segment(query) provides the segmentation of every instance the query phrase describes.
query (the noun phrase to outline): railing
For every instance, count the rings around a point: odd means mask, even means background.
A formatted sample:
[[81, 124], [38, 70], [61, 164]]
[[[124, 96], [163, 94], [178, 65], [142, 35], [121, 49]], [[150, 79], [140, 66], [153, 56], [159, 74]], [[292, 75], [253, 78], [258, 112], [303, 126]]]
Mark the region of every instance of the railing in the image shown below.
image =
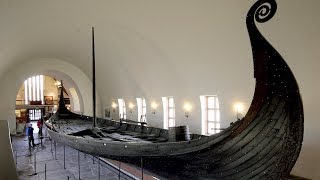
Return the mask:
[[16, 105], [46, 105], [51, 106], [58, 105], [59, 100], [58, 102], [58, 100], [53, 100], [51, 104], [51, 102], [49, 103], [47, 103], [39, 101], [32, 101], [28, 100], [26, 104], [26, 100], [16, 100]]
[[[13, 149], [15, 162], [19, 172], [27, 166], [33, 166], [27, 170], [28, 176], [32, 176], [46, 180], [48, 174], [55, 174], [59, 171], [59, 179], [81, 179], [83, 175], [90, 179], [104, 179], [110, 177], [117, 177], [123, 180], [136, 180], [141, 179], [138, 173], [129, 171], [129, 173], [126, 164], [115, 161], [109, 161], [98, 156], [93, 156], [79, 151], [63, 144], [55, 142], [47, 136], [36, 138], [34, 139], [41, 141], [33, 147], [28, 147], [29, 141], [25, 138], [24, 140], [20, 137], [13, 136]], [[19, 178], [24, 179], [24, 175], [22, 173]], [[46, 130], [44, 128], [44, 134], [46, 134]], [[73, 168], [77, 166], [77, 170]], [[147, 174], [143, 174], [144, 176], [148, 176]], [[87, 174], [89, 170], [91, 173]]]

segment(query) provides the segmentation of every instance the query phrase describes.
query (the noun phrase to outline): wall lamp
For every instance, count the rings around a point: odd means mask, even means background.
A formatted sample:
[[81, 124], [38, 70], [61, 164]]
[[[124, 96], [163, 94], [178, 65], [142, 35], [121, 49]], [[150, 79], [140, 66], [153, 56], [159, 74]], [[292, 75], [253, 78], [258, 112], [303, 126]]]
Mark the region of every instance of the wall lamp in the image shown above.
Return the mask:
[[131, 114], [133, 110], [133, 108], [136, 106], [134, 104], [130, 103], [129, 104], [129, 109]]
[[234, 108], [236, 112], [236, 117], [238, 121], [240, 117], [239, 118], [240, 113], [241, 115], [244, 109], [244, 107], [243, 103], [238, 102], [234, 104]]
[[154, 102], [152, 102], [151, 105], [152, 110], [152, 114], [155, 114], [155, 111], [158, 105]]
[[189, 117], [189, 113], [192, 107], [190, 103], [185, 103], [184, 106], [185, 113], [185, 117], [189, 118], [187, 117]]
[[59, 88], [62, 87], [62, 83], [60, 81], [56, 80], [54, 84], [55, 85]]
[[113, 112], [115, 112], [115, 110], [117, 106], [117, 104], [113, 102], [112, 105]]

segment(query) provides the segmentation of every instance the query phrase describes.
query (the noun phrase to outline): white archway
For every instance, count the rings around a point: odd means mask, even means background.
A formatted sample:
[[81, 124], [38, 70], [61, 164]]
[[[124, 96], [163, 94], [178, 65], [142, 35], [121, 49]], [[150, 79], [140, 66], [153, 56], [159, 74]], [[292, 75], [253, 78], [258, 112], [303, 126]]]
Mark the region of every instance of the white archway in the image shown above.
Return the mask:
[[[14, 111], [15, 109], [15, 99], [19, 89], [24, 80], [31, 76], [38, 74], [46, 75], [57, 78], [63, 80], [65, 85], [70, 88], [73, 87], [76, 89], [80, 102], [80, 110], [86, 115], [92, 115], [92, 83], [86, 74], [77, 67], [65, 61], [57, 59], [51, 58], [39, 58], [26, 61], [17, 65], [10, 69], [6, 74], [0, 81], [2, 85], [2, 89], [3, 93], [0, 96], [1, 101], [0, 106], [0, 119], [8, 120], [11, 133], [15, 133], [15, 122], [16, 120]], [[101, 116], [100, 99], [97, 94], [97, 116]]]

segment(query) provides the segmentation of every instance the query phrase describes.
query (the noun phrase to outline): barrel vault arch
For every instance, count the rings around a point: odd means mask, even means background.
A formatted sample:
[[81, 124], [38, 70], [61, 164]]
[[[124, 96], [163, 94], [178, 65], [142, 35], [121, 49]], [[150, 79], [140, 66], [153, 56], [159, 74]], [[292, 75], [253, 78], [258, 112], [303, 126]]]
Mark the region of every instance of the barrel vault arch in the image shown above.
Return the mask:
[[[1, 84], [3, 84], [2, 88], [3, 92], [0, 96], [2, 101], [0, 108], [0, 119], [8, 120], [11, 133], [15, 133], [15, 112], [14, 114], [15, 106], [15, 101], [18, 91], [24, 80], [33, 75], [41, 74], [53, 77], [63, 81], [64, 85], [67, 89], [70, 88], [75, 88], [79, 99], [80, 109], [81, 112], [86, 115], [92, 115], [92, 82], [86, 74], [80, 69], [74, 65], [65, 61], [60, 59], [50, 58], [38, 58], [34, 59], [28, 60], [9, 69], [0, 81]], [[97, 96], [97, 116], [101, 115], [100, 105], [101, 103], [99, 96]]]

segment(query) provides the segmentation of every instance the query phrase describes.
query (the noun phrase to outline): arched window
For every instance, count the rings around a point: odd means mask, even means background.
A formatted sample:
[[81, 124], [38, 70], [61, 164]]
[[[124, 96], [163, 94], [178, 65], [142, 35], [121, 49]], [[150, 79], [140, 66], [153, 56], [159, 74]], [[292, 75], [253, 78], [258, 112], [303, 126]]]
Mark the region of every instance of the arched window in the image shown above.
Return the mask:
[[202, 113], [202, 134], [206, 135], [210, 134], [214, 134], [220, 132], [220, 113], [218, 97], [217, 95], [210, 95], [206, 96], [200, 96], [201, 105]]
[[41, 104], [44, 104], [44, 97], [43, 93], [44, 89], [44, 80], [43, 75], [36, 75], [38, 76], [33, 76], [24, 81], [24, 86], [25, 96], [24, 100], [26, 105], [31, 103], [29, 102], [31, 101], [41, 101]]
[[126, 110], [125, 101], [122, 99], [118, 99], [119, 109], [119, 117], [125, 119], [126, 119]]
[[164, 129], [168, 129], [170, 127], [174, 127], [175, 125], [175, 106], [173, 97], [162, 97], [164, 113]]
[[138, 121], [141, 122], [146, 122], [146, 102], [144, 98], [135, 98], [137, 99], [138, 113]]

